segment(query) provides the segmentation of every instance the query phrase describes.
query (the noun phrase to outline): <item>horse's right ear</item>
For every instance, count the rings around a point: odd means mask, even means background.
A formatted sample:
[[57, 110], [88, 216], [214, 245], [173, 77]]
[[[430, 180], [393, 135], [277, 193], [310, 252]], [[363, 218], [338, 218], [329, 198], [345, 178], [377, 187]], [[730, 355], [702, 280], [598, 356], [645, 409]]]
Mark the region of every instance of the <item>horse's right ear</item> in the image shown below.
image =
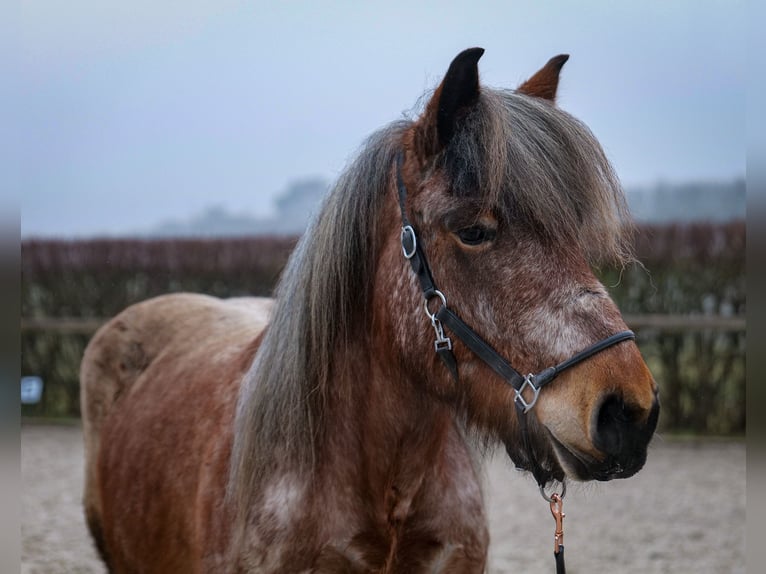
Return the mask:
[[415, 126], [413, 143], [417, 154], [424, 159], [437, 153], [447, 145], [454, 134], [457, 123], [477, 100], [480, 92], [478, 69], [478, 61], [484, 53], [484, 48], [470, 48], [457, 55], [452, 62], [443, 80], [427, 105], [425, 111]]

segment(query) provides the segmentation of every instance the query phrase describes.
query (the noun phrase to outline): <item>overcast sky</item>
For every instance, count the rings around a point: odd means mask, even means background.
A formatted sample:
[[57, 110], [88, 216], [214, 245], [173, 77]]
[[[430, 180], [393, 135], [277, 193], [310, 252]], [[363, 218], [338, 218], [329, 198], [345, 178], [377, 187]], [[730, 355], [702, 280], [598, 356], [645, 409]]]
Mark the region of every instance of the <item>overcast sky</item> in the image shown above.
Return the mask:
[[413, 109], [422, 93], [438, 83], [454, 55], [468, 46], [482, 46], [487, 50], [479, 64], [483, 83], [514, 88], [555, 54], [570, 53], [560, 84], [559, 105], [591, 126], [627, 186], [704, 179], [728, 179], [745, 174], [745, 2], [692, 0], [472, 2], [389, 0], [382, 2], [273, 2], [133, 0], [121, 3], [90, 0], [40, 1], [22, 3], [18, 57], [20, 81], [4, 92], [14, 113], [7, 119], [14, 144], [2, 155], [14, 174], [7, 179], [22, 208], [22, 235], [71, 236], [124, 233], [154, 226], [161, 220], [186, 218], [216, 204], [234, 212], [262, 215], [269, 213], [273, 198], [293, 180], [316, 176], [334, 179], [369, 133]]

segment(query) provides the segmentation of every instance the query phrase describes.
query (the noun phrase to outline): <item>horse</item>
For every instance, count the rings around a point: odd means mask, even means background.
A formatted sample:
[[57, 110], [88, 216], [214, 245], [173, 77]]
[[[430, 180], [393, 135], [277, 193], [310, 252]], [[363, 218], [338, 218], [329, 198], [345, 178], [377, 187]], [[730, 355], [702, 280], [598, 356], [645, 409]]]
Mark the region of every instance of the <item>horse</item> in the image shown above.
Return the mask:
[[592, 270], [596, 264], [631, 264], [632, 225], [618, 178], [592, 132], [555, 103], [560, 71], [569, 56], [556, 56], [515, 90], [489, 88], [479, 81], [478, 62], [484, 49], [470, 48], [457, 55], [420, 110], [373, 133], [340, 176], [289, 259], [273, 298], [220, 299], [198, 294], [169, 294], [133, 305], [106, 323], [89, 342], [81, 366], [85, 474], [84, 509], [88, 526], [102, 559], [112, 572], [478, 572], [486, 570], [489, 536], [482, 487], [482, 461], [503, 445], [516, 466], [532, 473], [541, 486], [566, 480], [607, 480], [631, 477], [643, 467], [659, 413], [656, 384], [616, 306]]

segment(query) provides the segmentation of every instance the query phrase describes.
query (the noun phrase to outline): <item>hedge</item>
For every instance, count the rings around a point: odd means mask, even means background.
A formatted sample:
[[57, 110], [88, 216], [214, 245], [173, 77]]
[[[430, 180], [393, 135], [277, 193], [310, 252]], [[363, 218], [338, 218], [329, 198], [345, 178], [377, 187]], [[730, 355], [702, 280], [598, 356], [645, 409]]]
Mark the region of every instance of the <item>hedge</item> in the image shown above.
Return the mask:
[[[29, 240], [22, 242], [22, 319], [68, 317], [109, 318], [131, 304], [159, 294], [183, 291], [205, 293], [221, 297], [271, 294], [296, 238], [255, 237], [235, 239], [92, 240], [82, 241]], [[622, 269], [608, 268], [596, 270], [624, 314], [683, 314], [741, 316], [745, 315], [745, 222], [725, 224], [640, 226], [635, 240], [638, 263]], [[667, 431], [721, 434], [743, 434], [745, 429], [745, 332], [712, 329], [677, 332], [646, 328], [638, 331], [639, 345], [660, 385], [663, 408], [660, 427]], [[78, 367], [89, 335], [29, 329], [22, 332], [22, 375], [41, 375], [47, 384], [41, 404], [21, 408], [26, 416], [79, 416]]]

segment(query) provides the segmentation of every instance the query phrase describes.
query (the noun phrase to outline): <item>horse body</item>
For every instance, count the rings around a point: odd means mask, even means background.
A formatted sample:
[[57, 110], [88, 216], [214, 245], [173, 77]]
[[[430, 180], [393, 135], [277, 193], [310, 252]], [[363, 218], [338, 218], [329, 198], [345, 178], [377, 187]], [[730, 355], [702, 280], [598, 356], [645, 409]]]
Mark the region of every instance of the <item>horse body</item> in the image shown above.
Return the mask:
[[[108, 567], [118, 572], [482, 572], [489, 541], [481, 489], [479, 453], [501, 442], [518, 467], [533, 470], [538, 481], [626, 478], [641, 469], [658, 416], [655, 384], [633, 341], [620, 342], [565, 372], [541, 393], [533, 412], [514, 412], [515, 390], [461, 341], [450, 342], [454, 367], [447, 369], [433, 348], [445, 342], [427, 296], [425, 314], [418, 279], [403, 259], [400, 231], [405, 213], [426, 249], [441, 296], [503, 356], [524, 372], [538, 372], [625, 328], [619, 312], [589, 268], [596, 256], [624, 258], [626, 215], [621, 189], [592, 133], [553, 104], [563, 57], [555, 58], [516, 91], [506, 92], [479, 87], [477, 66], [480, 50], [461, 52], [417, 121], [400, 121], [375, 134], [342, 177], [290, 258], [273, 301], [262, 299], [222, 301], [199, 295], [168, 295], [130, 307], [100, 330], [87, 348], [81, 372], [86, 461], [85, 509], [90, 529]], [[407, 200], [396, 197], [398, 179], [412, 192]]]
[[[274, 469], [259, 498], [257, 523], [233, 546], [232, 522], [236, 513], [226, 495], [238, 387], [256, 351], [272, 305], [269, 299], [222, 301], [204, 296], [183, 294], [160, 297], [129, 308], [106, 325], [89, 344], [82, 374], [85, 404], [91, 407], [85, 418], [87, 481], [85, 506], [89, 525], [105, 561], [113, 571], [142, 571], [148, 563], [155, 572], [270, 571], [364, 571], [420, 564], [481, 572], [488, 542], [476, 463], [448, 409], [443, 406], [425, 412], [413, 397], [401, 397], [395, 422], [377, 420], [374, 409], [352, 429], [353, 413], [337, 413], [338, 427], [329, 431], [326, 460], [313, 476], [301, 476], [288, 466]], [[385, 394], [390, 375], [376, 374], [370, 379], [369, 396], [356, 404], [377, 403], [376, 391]], [[118, 491], [118, 497], [103, 496]]]

